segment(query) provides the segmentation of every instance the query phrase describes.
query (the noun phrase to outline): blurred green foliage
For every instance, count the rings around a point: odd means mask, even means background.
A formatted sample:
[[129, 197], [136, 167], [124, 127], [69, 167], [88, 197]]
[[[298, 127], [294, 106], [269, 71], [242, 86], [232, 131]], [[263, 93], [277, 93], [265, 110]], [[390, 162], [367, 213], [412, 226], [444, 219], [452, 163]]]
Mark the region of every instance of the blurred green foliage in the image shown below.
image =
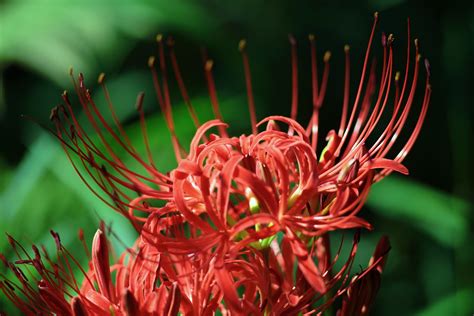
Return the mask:
[[131, 47], [126, 43], [133, 39], [138, 39], [157, 30], [157, 25], [165, 25], [169, 28], [178, 28], [195, 35], [201, 32], [209, 31], [204, 21], [208, 20], [202, 10], [190, 1], [178, 1], [169, 3], [169, 1], [123, 0], [119, 2], [86, 0], [18, 0], [4, 2], [0, 14], [2, 33], [0, 44], [0, 58], [5, 62], [18, 62], [61, 84], [68, 80], [66, 69], [73, 65], [85, 73], [92, 73], [99, 66], [97, 62], [107, 58], [107, 63], [117, 63], [124, 59], [124, 53]]
[[[423, 54], [429, 57], [433, 68], [433, 102], [420, 138], [406, 162], [411, 172], [409, 177], [392, 176], [374, 186], [365, 213], [375, 225], [375, 233], [364, 234], [358, 257], [365, 264], [379, 236], [385, 233], [391, 237], [393, 247], [374, 313], [378, 315], [465, 315], [473, 313], [474, 277], [471, 270], [474, 265], [472, 199], [472, 108], [468, 102], [473, 96], [466, 69], [473, 69], [474, 8], [470, 1], [452, 1], [448, 7], [432, 3], [428, 8], [422, 1], [389, 0], [360, 2], [342, 1], [288, 2], [242, 1], [238, 3], [216, 1], [170, 1], [124, 0], [120, 1], [4, 0], [0, 5], [0, 132], [2, 138], [0, 152], [0, 231], [7, 231], [25, 244], [34, 243], [52, 245], [49, 229], [59, 231], [64, 244], [80, 256], [81, 252], [76, 236], [77, 229], [82, 226], [90, 240], [100, 218], [111, 224], [118, 237], [112, 239], [117, 248], [131, 244], [135, 236], [125, 221], [111, 212], [91, 194], [75, 174], [56, 140], [33, 123], [19, 117], [23, 114], [45, 121], [51, 107], [58, 103], [61, 90], [72, 88], [67, 73], [69, 66], [85, 73], [87, 83], [95, 89], [94, 79], [101, 70], [109, 73], [107, 81], [116, 108], [131, 138], [143, 152], [140, 129], [133, 107], [136, 94], [145, 90], [145, 106], [149, 114], [147, 121], [153, 150], [158, 154], [159, 167], [166, 171], [174, 166], [169, 137], [154, 100], [150, 74], [145, 69], [147, 56], [154, 53], [153, 34], [157, 32], [172, 34], [177, 38], [177, 51], [186, 81], [201, 120], [212, 118], [200, 65], [199, 46], [205, 44], [216, 63], [216, 78], [222, 110], [235, 135], [248, 130], [243, 75], [236, 47], [239, 37], [247, 37], [259, 117], [271, 114], [288, 114], [290, 94], [289, 50], [285, 37], [290, 31], [301, 41], [300, 60], [301, 77], [309, 77], [309, 62], [303, 42], [309, 32], [317, 33], [319, 55], [326, 49], [334, 50], [330, 87], [323, 112], [322, 129], [329, 129], [338, 117], [342, 82], [342, 47], [348, 40], [353, 48], [353, 66], [359, 70], [373, 10], [381, 10], [381, 29], [393, 31], [397, 36], [397, 52], [404, 52], [405, 17], [412, 17], [412, 31], [421, 39]], [[187, 144], [194, 131], [184, 106], [177, 96], [176, 87], [172, 87], [174, 98], [173, 110], [180, 138]], [[309, 79], [301, 79], [301, 104], [310, 104]], [[0, 237], [0, 252], [12, 255], [6, 239]], [[103, 95], [96, 88], [95, 101], [105, 107]], [[14, 313], [2, 294], [0, 308]], [[301, 119], [307, 119], [303, 105]]]

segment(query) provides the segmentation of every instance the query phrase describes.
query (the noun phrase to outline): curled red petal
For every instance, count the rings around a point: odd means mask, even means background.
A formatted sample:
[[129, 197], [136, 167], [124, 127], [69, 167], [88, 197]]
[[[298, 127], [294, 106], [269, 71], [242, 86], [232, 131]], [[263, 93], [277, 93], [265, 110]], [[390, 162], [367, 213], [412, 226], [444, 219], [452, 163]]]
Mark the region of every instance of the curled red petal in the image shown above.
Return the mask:
[[223, 293], [224, 297], [226, 303], [233, 312], [238, 313], [243, 313], [242, 305], [237, 293], [237, 290], [232, 279], [231, 275], [224, 265], [221, 267], [215, 267], [214, 271], [216, 280], [220, 288]]
[[391, 171], [395, 171], [401, 173], [405, 175], [408, 175], [409, 173], [408, 169], [403, 165], [400, 163], [396, 161], [384, 158], [377, 158], [373, 160], [372, 160], [370, 165], [369, 168], [372, 169], [386, 169]]
[[280, 121], [287, 124], [296, 131], [299, 136], [302, 137], [305, 142], [309, 143], [309, 139], [306, 135], [306, 133], [303, 127], [296, 121], [290, 118], [282, 116], [269, 116], [262, 120], [256, 125], [259, 126], [264, 123], [270, 121]]

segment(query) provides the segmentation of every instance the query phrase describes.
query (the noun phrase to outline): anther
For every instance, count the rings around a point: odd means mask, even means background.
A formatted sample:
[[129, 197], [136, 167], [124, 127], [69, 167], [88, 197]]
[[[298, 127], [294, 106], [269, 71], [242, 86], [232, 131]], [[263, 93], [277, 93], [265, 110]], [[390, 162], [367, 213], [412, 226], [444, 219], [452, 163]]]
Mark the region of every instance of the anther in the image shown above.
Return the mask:
[[205, 70], [207, 71], [211, 71], [213, 67], [213, 60], [207, 60], [205, 64]]
[[84, 77], [82, 76], [82, 72], [79, 76], [79, 87], [80, 89], [84, 89], [85, 88], [84, 81]]
[[239, 51], [241, 52], [246, 49], [246, 41], [245, 39], [241, 39], [239, 42], [238, 47]]
[[308, 37], [309, 41], [312, 42], [315, 40], [315, 35], [313, 34], [309, 34]]
[[388, 38], [387, 39], [387, 44], [390, 45], [394, 42], [395, 39], [393, 34], [389, 34]]
[[398, 70], [395, 75], [395, 81], [399, 81], [400, 77], [400, 73]]
[[346, 44], [345, 46], [344, 44], [344, 50], [346, 53], [350, 51], [350, 46]]
[[105, 73], [102, 72], [98, 77], [98, 84], [103, 84], [103, 83], [105, 79]]
[[137, 95], [136, 104], [135, 106], [137, 111], [141, 111], [142, 109], [144, 97], [144, 92], [141, 92]]
[[163, 39], [163, 35], [161, 34], [157, 34], [156, 36], [156, 40], [157, 42], [161, 42]]
[[64, 101], [68, 104], [70, 104], [69, 100], [69, 96], [67, 90], [64, 90], [62, 94], [62, 97]]
[[428, 76], [431, 76], [431, 68], [429, 60], [425, 58], [424, 62], [425, 64], [425, 66], [427, 73]]
[[324, 55], [324, 58], [323, 59], [326, 64], [327, 61], [328, 63], [331, 57], [331, 53], [330, 51], [326, 51]]
[[50, 121], [54, 121], [58, 119], [59, 119], [58, 112], [58, 106], [56, 106], [51, 109], [50, 115], [49, 117]]
[[61, 242], [59, 234], [55, 232], [52, 230], [50, 230], [50, 233], [54, 239], [56, 244], [57, 249], [60, 250], [61, 248]]
[[155, 60], [155, 56], [150, 56], [148, 59], [148, 63], [147, 61], [148, 67], [152, 68], [153, 66], [154, 68]]

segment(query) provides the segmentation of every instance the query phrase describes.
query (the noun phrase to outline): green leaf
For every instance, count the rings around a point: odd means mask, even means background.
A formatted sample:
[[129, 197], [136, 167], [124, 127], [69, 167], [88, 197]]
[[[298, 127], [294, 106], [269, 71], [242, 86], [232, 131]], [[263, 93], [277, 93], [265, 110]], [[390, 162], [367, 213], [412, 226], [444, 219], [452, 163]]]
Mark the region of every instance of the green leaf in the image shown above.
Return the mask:
[[474, 311], [474, 306], [472, 298], [474, 297], [474, 289], [464, 289], [456, 292], [431, 305], [425, 309], [415, 314], [417, 316], [437, 316], [454, 315], [452, 316], [472, 315]]
[[437, 241], [447, 246], [455, 247], [461, 244], [468, 235], [469, 231], [468, 212], [469, 205], [465, 201], [416, 182], [402, 178], [398, 176], [391, 176], [374, 185], [368, 199], [368, 205], [372, 207], [375, 212], [385, 217], [402, 221], [409, 223], [433, 237]]
[[170, 1], [160, 0], [151, 2], [144, 0], [121, 0], [118, 4], [107, 1], [50, 0], [25, 0], [21, 1], [10, 1], [2, 5], [0, 13], [0, 61], [15, 61], [27, 65], [61, 85], [68, 81], [67, 69], [71, 66], [85, 73], [90, 73], [97, 68], [100, 60], [108, 60], [108, 64], [121, 59], [130, 45], [125, 45], [127, 40], [147, 37], [159, 30], [158, 26], [181, 29], [194, 35], [207, 33], [211, 20], [203, 10], [190, 1]]

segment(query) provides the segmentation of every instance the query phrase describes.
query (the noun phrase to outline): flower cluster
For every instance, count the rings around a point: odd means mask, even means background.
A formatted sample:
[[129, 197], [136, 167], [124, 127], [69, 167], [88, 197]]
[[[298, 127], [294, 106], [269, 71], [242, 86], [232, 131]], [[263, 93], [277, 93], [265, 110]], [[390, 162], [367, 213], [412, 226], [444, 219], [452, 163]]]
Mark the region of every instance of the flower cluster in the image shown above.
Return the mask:
[[[400, 151], [392, 157], [394, 144], [403, 130], [415, 99], [421, 59], [417, 39], [412, 53], [409, 24], [406, 68], [403, 75], [394, 71], [393, 36], [382, 35], [382, 71], [378, 74], [370, 58], [378, 17], [376, 13], [356, 94], [350, 108], [350, 48], [345, 46], [345, 79], [341, 119], [338, 127], [327, 134], [325, 148], [318, 154], [319, 112], [323, 104], [328, 82], [330, 53], [325, 53], [322, 77], [318, 75], [315, 40], [313, 35], [309, 37], [312, 75], [312, 117], [305, 127], [296, 121], [298, 109], [298, 65], [295, 39], [290, 36], [292, 63], [292, 101], [290, 117], [270, 116], [257, 123], [251, 80], [250, 68], [245, 41], [238, 43], [243, 60], [252, 134], [230, 137], [220, 111], [212, 70], [213, 63], [204, 56], [204, 70], [215, 120], [200, 123], [188, 95], [174, 51], [174, 41], [157, 36], [159, 57], [150, 57], [149, 62], [157, 99], [169, 130], [178, 166], [166, 174], [157, 169], [149, 140], [143, 105], [144, 93], [138, 94], [137, 107], [147, 156], [140, 155], [127, 135], [114, 110], [103, 75], [98, 78], [104, 92], [113, 118], [113, 125], [106, 120], [94, 102], [81, 74], [77, 79], [71, 74], [79, 101], [96, 134], [94, 140], [79, 123], [67, 93], [63, 93], [64, 104], [52, 109], [51, 116], [57, 136], [76, 171], [93, 193], [126, 218], [140, 234], [135, 244], [115, 262], [109, 258], [110, 248], [104, 224], [97, 232], [93, 242], [88, 270], [84, 270], [63, 246], [57, 233], [52, 232], [57, 248], [57, 261], [33, 245], [33, 256], [10, 236], [10, 242], [20, 260], [11, 263], [2, 255], [2, 260], [20, 282], [0, 281], [0, 289], [26, 315], [46, 314], [67, 315], [228, 315], [278, 315], [317, 314], [330, 308], [339, 315], [363, 315], [368, 313], [378, 290], [383, 269], [390, 246], [387, 237], [381, 239], [366, 269], [351, 277], [351, 268], [358, 247], [359, 233], [354, 236], [352, 248], [344, 262], [339, 264], [341, 248], [332, 257], [329, 231], [373, 227], [358, 215], [373, 183], [393, 172], [409, 173], [401, 163], [414, 144], [424, 120], [431, 95], [429, 65], [425, 62], [427, 73], [422, 104], [415, 125]], [[176, 135], [171, 106], [167, 59], [197, 130], [187, 153]], [[133, 168], [122, 161], [117, 147], [136, 161]], [[85, 274], [81, 285], [73, 273], [75, 265]], [[415, 58], [414, 65], [409, 64], [413, 54]]]

